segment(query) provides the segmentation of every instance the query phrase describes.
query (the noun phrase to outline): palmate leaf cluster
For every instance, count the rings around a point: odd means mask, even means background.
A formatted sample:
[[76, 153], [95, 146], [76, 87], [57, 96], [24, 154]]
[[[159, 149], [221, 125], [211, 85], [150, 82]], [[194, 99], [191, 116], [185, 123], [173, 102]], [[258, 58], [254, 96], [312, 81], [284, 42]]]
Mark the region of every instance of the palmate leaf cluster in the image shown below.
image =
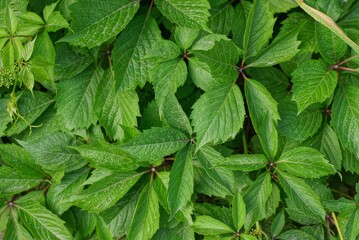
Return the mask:
[[241, 1], [219, 0], [155, 0], [151, 1], [129, 0], [68, 0], [50, 1], [0, 0], [0, 239], [105, 239], [187, 239], [243, 239], [359, 239], [359, 29], [359, 2], [335, 0], [249, 0]]

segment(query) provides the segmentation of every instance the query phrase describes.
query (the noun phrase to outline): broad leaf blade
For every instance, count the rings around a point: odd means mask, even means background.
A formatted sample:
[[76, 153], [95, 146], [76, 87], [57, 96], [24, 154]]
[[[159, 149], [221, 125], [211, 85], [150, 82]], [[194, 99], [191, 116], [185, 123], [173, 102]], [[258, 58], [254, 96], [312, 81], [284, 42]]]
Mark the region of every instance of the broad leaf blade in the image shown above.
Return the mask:
[[298, 210], [310, 217], [320, 222], [325, 223], [325, 212], [324, 208], [321, 203], [319, 197], [314, 192], [303, 180], [283, 172], [281, 172], [278, 175], [279, 182], [282, 187], [289, 198], [293, 201], [294, 205], [298, 208]]
[[341, 143], [344, 147], [349, 149], [358, 159], [359, 157], [359, 100], [359, 88], [351, 85], [344, 85], [339, 88], [335, 96], [332, 109], [332, 118], [331, 123]]
[[87, 0], [73, 3], [70, 8], [72, 13], [73, 18], [71, 23], [71, 27], [75, 32], [61, 39], [62, 42], [67, 42], [73, 45], [84, 47], [92, 48], [96, 46], [99, 46], [106, 41], [115, 36], [125, 28], [130, 20], [133, 18], [139, 7], [139, 0], [122, 0], [114, 2], [110, 0], [103, 0], [99, 5], [97, 0]]
[[292, 73], [293, 77], [292, 81], [294, 85], [293, 90], [293, 95], [292, 100], [296, 102], [298, 107], [298, 113], [303, 112], [310, 104], [323, 102], [332, 95], [337, 84], [337, 73], [331, 69], [323, 60], [309, 60], [300, 66]]
[[193, 176], [192, 151], [192, 147], [193, 146], [189, 145], [177, 153], [170, 175], [168, 190], [168, 201], [170, 209], [171, 216], [173, 216], [183, 207], [190, 201], [193, 190], [194, 183], [193, 182]]
[[237, 231], [238, 231], [241, 229], [245, 222], [246, 214], [246, 207], [242, 196], [240, 192], [238, 191], [237, 191], [233, 199], [232, 206], [232, 215], [234, 226], [235, 226]]
[[63, 224], [64, 222], [54, 214], [38, 203], [33, 201], [30, 201], [19, 204], [16, 204], [16, 209], [18, 213], [21, 220], [29, 230], [35, 239], [60, 239], [69, 240], [73, 239], [71, 235]]
[[309, 178], [318, 178], [335, 173], [335, 169], [333, 165], [329, 164], [329, 163], [320, 152], [315, 149], [306, 147], [297, 147], [285, 152], [281, 155], [279, 159], [276, 163], [278, 170], [282, 171], [282, 170], [287, 172], [298, 177]]
[[200, 234], [205, 235], [217, 235], [221, 234], [234, 233], [234, 230], [230, 227], [224, 223], [216, 219], [209, 216], [198, 216], [194, 222], [192, 226], [194, 229], [194, 231]]
[[132, 240], [144, 240], [151, 239], [159, 227], [159, 207], [158, 198], [154, 189], [152, 185], [148, 184], [143, 188], [136, 205], [136, 209], [128, 232], [127, 239]]
[[159, 159], [166, 156], [174, 153], [181, 149], [186, 145], [189, 140], [182, 132], [169, 128], [163, 127], [165, 128], [153, 128], [145, 131], [125, 144], [119, 146], [119, 148], [129, 153], [136, 158], [137, 162], [151, 162]]
[[223, 142], [231, 138], [234, 138], [242, 127], [245, 113], [242, 95], [237, 85], [233, 84], [225, 84], [214, 88], [203, 94], [199, 100], [193, 105], [193, 111], [191, 116], [192, 120], [192, 124], [197, 135], [197, 145], [196, 150], [197, 150], [207, 143], [214, 143]]
[[265, 167], [268, 163], [268, 161], [266, 157], [262, 154], [234, 154], [236, 155], [231, 155], [231, 156], [224, 159], [224, 161], [220, 162], [217, 166], [232, 170], [238, 170], [246, 172], [249, 172], [261, 169]]
[[177, 24], [181, 26], [185, 26], [190, 28], [201, 29], [208, 29], [207, 24], [208, 18], [210, 15], [208, 10], [210, 9], [210, 5], [207, 0], [198, 0], [194, 1], [188, 0], [178, 0], [174, 1], [160, 0], [156, 0], [156, 5], [162, 14], [172, 22]]

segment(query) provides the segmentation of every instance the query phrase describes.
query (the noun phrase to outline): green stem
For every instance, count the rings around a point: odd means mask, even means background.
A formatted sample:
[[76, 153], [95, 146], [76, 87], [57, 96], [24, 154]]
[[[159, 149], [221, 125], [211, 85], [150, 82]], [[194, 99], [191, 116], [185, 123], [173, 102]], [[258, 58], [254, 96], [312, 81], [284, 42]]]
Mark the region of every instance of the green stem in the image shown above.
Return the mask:
[[334, 223], [338, 232], [339, 238], [340, 240], [344, 240], [344, 238], [341, 231], [338, 221], [334, 212], [331, 213], [333, 214], [331, 214], [334, 221]]

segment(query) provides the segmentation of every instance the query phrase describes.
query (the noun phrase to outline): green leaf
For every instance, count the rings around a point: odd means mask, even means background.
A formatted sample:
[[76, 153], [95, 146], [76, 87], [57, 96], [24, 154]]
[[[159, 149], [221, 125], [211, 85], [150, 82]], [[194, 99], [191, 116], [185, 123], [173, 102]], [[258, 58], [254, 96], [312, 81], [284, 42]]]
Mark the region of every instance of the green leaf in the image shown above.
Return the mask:
[[123, 171], [128, 171], [135, 170], [138, 166], [134, 161], [132, 156], [131, 156], [126, 152], [113, 145], [103, 141], [98, 141], [90, 145], [84, 145], [72, 147], [71, 148], [79, 152], [85, 159], [91, 163], [91, 166], [98, 168], [106, 168], [114, 170]]
[[31, 141], [26, 142], [24, 141], [18, 140], [19, 144], [27, 151], [36, 164], [41, 166], [44, 169], [48, 171], [59, 170], [64, 170], [69, 171], [77, 169], [84, 165], [85, 163], [80, 155], [74, 150], [67, 148], [67, 147], [75, 144], [74, 140], [71, 135], [61, 132], [52, 132], [44, 135], [40, 138], [30, 142]]
[[319, 178], [327, 175], [334, 174], [336, 170], [335, 170], [334, 166], [329, 163], [320, 152], [315, 149], [306, 147], [297, 147], [283, 153], [275, 164], [276, 164], [278, 170], [282, 171], [282, 170], [287, 172], [293, 175], [298, 177], [309, 178]]
[[270, 3], [270, 9], [275, 13], [284, 13], [288, 11], [293, 8], [297, 7], [297, 5], [294, 0], [271, 0]]
[[19, 73], [19, 77], [24, 85], [25, 85], [28, 90], [32, 91], [32, 90], [34, 86], [35, 81], [33, 73], [30, 71], [28, 67], [26, 67], [22, 69], [21, 70]]
[[140, 116], [140, 112], [138, 103], [139, 99], [137, 93], [132, 90], [119, 92], [115, 90], [115, 83], [112, 70], [107, 70], [103, 75], [99, 85], [102, 87], [97, 88], [97, 91], [95, 99], [95, 106], [94, 104], [95, 111], [101, 125], [105, 128], [106, 132], [110, 139], [123, 141], [125, 135], [124, 130], [121, 126], [132, 127], [137, 127], [137, 117]]
[[98, 179], [95, 178], [101, 177], [101, 179], [92, 184], [89, 188], [85, 189], [82, 193], [75, 195], [74, 194], [73, 201], [84, 210], [87, 210], [96, 213], [102, 212], [104, 210], [112, 206], [125, 195], [128, 191], [139, 179], [143, 173], [139, 173], [131, 172], [127, 173], [114, 171], [107, 176], [104, 176], [100, 171], [89, 179], [94, 178], [94, 181]]
[[257, 55], [262, 48], [267, 43], [270, 38], [272, 34], [274, 24], [276, 19], [273, 18], [273, 14], [270, 12], [269, 5], [269, 0], [255, 0], [247, 18], [243, 41], [244, 59]]
[[111, 235], [111, 233], [108, 226], [107, 225], [104, 221], [102, 217], [98, 216], [96, 216], [97, 221], [96, 226], [96, 232], [98, 240], [111, 240], [113, 239]]
[[178, 88], [184, 84], [187, 78], [187, 70], [186, 63], [181, 59], [175, 59], [163, 63], [154, 69], [153, 77], [153, 81], [155, 93], [156, 98], [160, 112], [162, 112], [164, 106], [166, 102], [165, 102], [167, 95], [171, 94], [175, 94]]
[[69, 239], [69, 240], [73, 239], [71, 235], [63, 224], [64, 222], [54, 214], [38, 203], [34, 201], [30, 201], [19, 204], [16, 204], [16, 209], [22, 222], [27, 228], [31, 233], [35, 239], [65, 239], [63, 240]]
[[279, 182], [282, 187], [289, 198], [302, 214], [304, 214], [309, 217], [315, 219], [320, 222], [325, 223], [325, 212], [324, 208], [321, 203], [319, 198], [314, 192], [303, 180], [283, 172], [280, 172], [278, 175]]
[[203, 49], [195, 50], [192, 47], [192, 50], [195, 56], [202, 62], [207, 64], [210, 69], [212, 77], [220, 81], [220, 83], [231, 83], [238, 78], [238, 71], [236, 65], [239, 59], [239, 51], [237, 47], [231, 41], [223, 40], [218, 40], [214, 42], [213, 47], [207, 50], [201, 50]]
[[192, 120], [192, 124], [197, 135], [197, 142], [196, 151], [207, 143], [211, 143], [215, 144], [219, 142], [224, 142], [230, 138], [234, 138], [235, 136], [243, 126], [245, 111], [242, 95], [237, 85], [233, 84], [225, 84], [216, 87], [203, 94], [199, 100], [193, 105], [193, 111], [191, 116]]
[[185, 51], [190, 48], [193, 43], [197, 37], [199, 33], [200, 30], [186, 27], [176, 26], [175, 32], [174, 34], [174, 38], [177, 44], [181, 49]]
[[173, 216], [183, 207], [190, 201], [192, 196], [194, 183], [193, 182], [193, 176], [192, 153], [192, 147], [193, 146], [189, 145], [177, 153], [170, 175], [168, 190], [168, 201], [170, 209], [171, 216]]
[[165, 128], [153, 128], [145, 131], [136, 137], [132, 139], [128, 142], [118, 147], [129, 153], [136, 158], [137, 162], [151, 162], [174, 153], [181, 149], [186, 145], [189, 140], [184, 134], [179, 131], [169, 128], [163, 127]]
[[254, 236], [249, 234], [242, 233], [242, 235], [241, 233], [239, 239], [242, 240], [255, 240], [258, 238]]
[[344, 234], [347, 240], [348, 239], [355, 239], [359, 234], [359, 208], [357, 208], [351, 215], [346, 226]]
[[47, 193], [47, 207], [57, 214], [61, 215], [73, 205], [70, 199], [73, 195], [81, 193], [83, 188], [83, 184], [87, 178], [89, 170], [85, 168], [81, 169], [67, 174], [62, 178], [60, 183], [52, 183], [51, 187]]
[[22, 52], [22, 58], [25, 60], [23, 61], [28, 61], [32, 55], [32, 54], [34, 50], [34, 46], [37, 39], [36, 36], [32, 41], [28, 42], [24, 47], [24, 48]]
[[225, 1], [221, 4], [220, 2], [217, 6], [210, 6], [212, 7], [210, 11], [211, 16], [209, 19], [208, 25], [212, 32], [219, 34], [228, 35], [231, 29], [232, 22], [234, 18], [234, 9], [231, 3], [232, 2]]
[[154, 189], [152, 185], [146, 185], [142, 190], [136, 205], [136, 209], [128, 232], [127, 239], [132, 240], [144, 240], [151, 239], [159, 227], [159, 207], [158, 198]]
[[234, 176], [232, 171], [226, 169], [218, 168], [217, 165], [222, 163], [225, 159], [221, 155], [221, 154], [211, 147], [207, 146], [203, 147], [197, 151], [197, 158], [206, 173], [206, 177], [213, 180], [214, 181], [221, 187], [219, 188], [224, 188], [224, 190], [228, 193], [225, 195], [229, 195], [232, 193], [233, 189]]
[[[332, 109], [332, 116], [331, 123], [341, 143], [344, 147], [349, 149], [358, 159], [359, 157], [359, 100], [359, 88], [351, 85], [344, 85], [339, 88], [335, 96]], [[345, 119], [345, 121], [342, 120]]]
[[[180, 48], [173, 41], [167, 40], [159, 40], [156, 45], [152, 46], [150, 51], [149, 52], [145, 57], [146, 61], [147, 60], [155, 61], [156, 63], [160, 63], [172, 60], [180, 56], [182, 52]], [[156, 80], [155, 77], [154, 80]]]
[[254, 223], [265, 218], [266, 214], [265, 209], [265, 205], [271, 193], [272, 189], [271, 178], [270, 173], [263, 172], [265, 173], [260, 174], [256, 179], [246, 191], [243, 196], [243, 199], [246, 206], [247, 212], [246, 219], [244, 225], [244, 229], [248, 232]]
[[38, 185], [43, 181], [41, 177], [32, 176], [32, 177], [28, 176], [24, 176], [13, 168], [12, 168], [5, 166], [1, 166], [0, 169], [0, 196], [8, 195], [12, 195], [23, 192], [24, 191], [32, 188]]
[[208, 64], [199, 60], [199, 59], [195, 57], [192, 57], [188, 59], [188, 68], [189, 74], [192, 80], [197, 87], [203, 89], [201, 90], [207, 91], [214, 87], [219, 83], [221, 82], [221, 79], [215, 79], [212, 75], [212, 71]]
[[241, 229], [245, 222], [246, 214], [246, 207], [242, 196], [240, 192], [238, 191], [237, 191], [233, 199], [232, 206], [232, 216], [234, 225], [237, 231], [238, 231]]
[[318, 49], [321, 55], [326, 61], [327, 62], [331, 64], [339, 63], [339, 61], [345, 54], [347, 49], [347, 45], [343, 40], [333, 33], [333, 32], [322, 25], [316, 21], [315, 26], [315, 33]]
[[226, 158], [216, 166], [219, 167], [223, 167], [227, 169], [234, 170], [238, 170], [246, 172], [249, 172], [261, 169], [265, 167], [268, 163], [268, 161], [266, 157], [262, 154], [235, 154]]
[[290, 60], [299, 52], [298, 48], [301, 42], [297, 40], [297, 36], [299, 32], [303, 25], [301, 25], [288, 32], [282, 33], [284, 34], [279, 33], [279, 35], [274, 39], [272, 43], [263, 50], [257, 54], [253, 60], [249, 60], [247, 67], [267, 67], [275, 65], [279, 63], [285, 62]]
[[208, 10], [210, 9], [210, 5], [207, 0], [196, 0], [198, 1], [182, 0], [171, 1], [165, 0], [155, 0], [156, 5], [162, 14], [172, 22], [181, 26], [198, 29], [202, 29], [206, 30], [208, 29], [207, 24], [208, 18], [210, 15]]
[[103, 72], [101, 69], [95, 70], [93, 68], [89, 68], [88, 70], [74, 78], [61, 82], [57, 85], [58, 89], [56, 100], [57, 112], [60, 118], [63, 125], [69, 130], [76, 129], [84, 127], [88, 128], [92, 124], [96, 122], [96, 116], [93, 111], [96, 92], [100, 82]]
[[[54, 11], [46, 18], [44, 17], [46, 22], [45, 29], [49, 32], [55, 32], [63, 28], [68, 28], [69, 26], [69, 24], [62, 14], [61, 15], [60, 11]], [[44, 10], [45, 12], [45, 9]]]
[[11, 121], [10, 117], [7, 111], [8, 103], [9, 99], [0, 99], [0, 137], [4, 136], [5, 135], [5, 131], [7, 127], [7, 126]]
[[13, 10], [12, 10], [9, 6], [5, 12], [5, 22], [8, 32], [14, 35], [17, 29], [17, 26], [18, 22], [15, 14]]
[[6, 132], [7, 136], [10, 136], [21, 133], [24, 130], [38, 118], [49, 106], [53, 101], [52, 96], [46, 93], [38, 91], [33, 91], [32, 94], [28, 91], [22, 93], [18, 92], [17, 95], [21, 95], [17, 102], [18, 109], [20, 114], [27, 122], [26, 122], [21, 119], [14, 123], [10, 129]]
[[334, 70], [330, 70], [330, 67], [322, 60], [309, 60], [303, 64], [298, 67], [292, 74], [293, 76], [292, 81], [294, 85], [293, 90], [293, 95], [292, 100], [296, 102], [298, 107], [298, 114], [304, 111], [310, 104], [323, 102], [332, 95], [337, 84], [337, 74]]
[[147, 18], [144, 16], [139, 16], [132, 20], [116, 41], [111, 56], [113, 63], [113, 68], [115, 73], [116, 89], [126, 90], [135, 89], [137, 85], [143, 87], [146, 82], [150, 80], [150, 73], [156, 64], [156, 62], [145, 59], [146, 55], [151, 52], [152, 47], [156, 45], [161, 39], [161, 34], [156, 22], [152, 17]]
[[[233, 19], [232, 24], [232, 30], [233, 40], [236, 45], [240, 48], [243, 49], [244, 32], [245, 32], [246, 28], [242, 26], [246, 26], [246, 16], [244, 3], [241, 2], [240, 4], [237, 4], [234, 10], [234, 15], [237, 16]], [[250, 2], [245, 2], [248, 3]]]
[[256, 131], [261, 142], [261, 144], [266, 154], [269, 158], [273, 158], [276, 154], [278, 146], [278, 141], [277, 132], [276, 128], [277, 122], [280, 118], [278, 111], [277, 103], [268, 91], [262, 84], [255, 80], [249, 79], [245, 79], [245, 94], [253, 126]]
[[285, 218], [284, 209], [282, 209], [276, 216], [273, 221], [271, 226], [270, 230], [272, 237], [275, 237], [279, 235], [285, 225]]
[[25, 240], [32, 239], [32, 237], [26, 228], [18, 222], [16, 213], [14, 213], [15, 217], [11, 218], [6, 227], [6, 229], [4, 233], [3, 240], [14, 240], [12, 239]]
[[224, 223], [216, 219], [209, 216], [198, 216], [194, 222], [192, 226], [195, 232], [204, 235], [213, 235], [234, 233], [234, 230], [230, 227]]
[[303, 231], [294, 229], [293, 230], [289, 230], [285, 232], [276, 237], [279, 239], [286, 240], [290, 239], [303, 240], [313, 240], [317, 239], [315, 238], [311, 235]]
[[155, 240], [195, 240], [194, 232], [191, 226], [187, 225], [183, 223], [180, 223], [180, 224], [173, 228], [160, 228], [156, 233], [153, 238]]
[[74, 33], [66, 36], [59, 41], [71, 43], [73, 45], [84, 47], [92, 48], [96, 46], [99, 46], [106, 41], [115, 36], [123, 30], [136, 13], [139, 7], [139, 0], [122, 0], [115, 2], [111, 0], [105, 0], [98, 4], [98, 2], [94, 0], [86, 0], [78, 2], [71, 5], [70, 9], [73, 17], [71, 24], [71, 28], [73, 29]]
[[318, 105], [312, 105], [307, 108], [302, 112], [298, 115], [298, 109], [296, 104], [292, 101], [290, 101], [290, 97], [288, 96], [279, 103], [279, 111], [281, 118], [278, 125], [278, 128], [281, 134], [290, 140], [303, 141], [312, 136], [318, 131], [322, 123], [323, 119], [323, 115], [322, 111]]

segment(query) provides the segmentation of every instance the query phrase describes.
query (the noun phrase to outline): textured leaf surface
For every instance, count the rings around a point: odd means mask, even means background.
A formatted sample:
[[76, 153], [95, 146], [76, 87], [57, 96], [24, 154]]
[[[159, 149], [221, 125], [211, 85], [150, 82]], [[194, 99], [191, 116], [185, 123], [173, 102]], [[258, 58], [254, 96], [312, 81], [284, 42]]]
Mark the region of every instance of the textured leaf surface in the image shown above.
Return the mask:
[[104, 42], [115, 36], [124, 29], [135, 14], [139, 7], [139, 0], [119, 0], [121, 1], [105, 0], [100, 2], [93, 0], [87, 0], [83, 1], [77, 2], [70, 7], [72, 13], [73, 19], [71, 23], [71, 27], [75, 32], [65, 37], [60, 41], [71, 43], [69, 44], [90, 48], [101, 45]]
[[342, 145], [349, 149], [358, 159], [359, 157], [359, 88], [349, 85], [344, 85], [339, 88], [335, 96], [332, 109], [333, 113], [331, 123]]
[[199, 100], [193, 105], [193, 111], [191, 116], [192, 120], [192, 125], [194, 126], [194, 130], [197, 134], [197, 150], [207, 143], [213, 143], [224, 142], [230, 138], [234, 138], [242, 127], [245, 113], [242, 95], [237, 85], [233, 84], [229, 85], [227, 84], [218, 86], [203, 94]]
[[318, 196], [303, 180], [285, 173], [281, 172], [278, 176], [279, 182], [282, 187], [287, 195], [298, 209], [301, 212], [309, 217], [315, 219], [324, 223], [325, 221], [325, 211], [322, 205]]
[[232, 215], [234, 226], [235, 226], [237, 231], [239, 231], [242, 227], [244, 224], [246, 216], [246, 207], [242, 196], [240, 192], [238, 191], [237, 191], [233, 199], [232, 208]]
[[346, 226], [344, 234], [347, 239], [355, 239], [359, 234], [359, 208], [357, 208], [351, 215]]
[[79, 128], [84, 127], [88, 128], [91, 124], [95, 122], [97, 118], [93, 111], [94, 105], [95, 95], [104, 70], [94, 70], [93, 68], [89, 68], [88, 70], [74, 78], [64, 81], [62, 81], [57, 85], [58, 89], [58, 93], [56, 99], [57, 112], [60, 118], [62, 123], [66, 128], [70, 130]]
[[194, 222], [192, 226], [194, 229], [194, 231], [200, 234], [205, 235], [216, 235], [229, 233], [233, 233], [234, 231], [233, 229], [224, 223], [212, 217], [208, 216], [198, 216]]
[[276, 128], [277, 122], [280, 118], [278, 111], [278, 104], [273, 98], [266, 88], [262, 84], [255, 80], [249, 79], [245, 79], [245, 94], [250, 114], [254, 128], [259, 138], [264, 151], [268, 157], [273, 158], [276, 154], [278, 146], [278, 136]]
[[317, 239], [315, 238], [310, 234], [300, 230], [289, 230], [284, 232], [277, 237], [279, 239], [285, 240], [289, 239], [304, 240], [313, 240]]
[[184, 134], [177, 130], [170, 128], [153, 128], [149, 130], [146, 130], [142, 133], [128, 142], [118, 147], [128, 152], [135, 157], [138, 162], [150, 162], [174, 153], [181, 149], [186, 145], [189, 140]]
[[159, 220], [160, 216], [158, 198], [154, 189], [151, 185], [147, 185], [147, 186], [143, 188], [136, 205], [136, 209], [130, 226], [127, 238], [130, 240], [136, 239], [137, 240], [143, 239], [144, 240], [151, 239], [159, 227]]
[[317, 178], [331, 174], [335, 173], [335, 167], [328, 163], [328, 162], [320, 152], [315, 149], [306, 147], [297, 147], [285, 152], [281, 155], [279, 159], [276, 163], [279, 170], [283, 170], [295, 176], [307, 178]]
[[298, 107], [298, 113], [300, 113], [306, 109], [310, 105], [314, 103], [321, 103], [323, 102], [332, 95], [337, 84], [337, 73], [331, 69], [323, 60], [309, 60], [303, 64], [298, 67], [292, 74], [293, 76], [292, 81], [294, 85], [293, 90], [293, 95], [292, 100], [296, 102]]
[[261, 173], [257, 178], [246, 191], [243, 196], [243, 199], [246, 205], [247, 212], [246, 219], [244, 225], [245, 230], [248, 231], [253, 225], [257, 221], [261, 220], [266, 216], [265, 209], [265, 205], [272, 191], [271, 178], [270, 174], [266, 173]]
[[142, 174], [140, 173], [129, 173], [117, 172], [113, 171], [110, 175], [106, 176], [91, 176], [94, 178], [99, 177], [103, 178], [93, 183], [90, 187], [86, 189], [81, 193], [74, 196], [74, 200], [78, 206], [85, 210], [92, 211], [90, 212], [98, 213], [112, 206], [127, 193], [127, 192], [138, 180]]
[[170, 0], [156, 0], [156, 5], [163, 15], [167, 18], [172, 22], [177, 24], [181, 26], [185, 26], [190, 28], [201, 29], [207, 29], [207, 22], [210, 15], [208, 10], [210, 9], [210, 5], [207, 0], [199, 0], [195, 1], [187, 0], [178, 0], [174, 1]]
[[272, 31], [275, 21], [271, 12], [269, 8], [269, 0], [256, 0], [253, 5], [251, 9], [247, 18], [246, 25], [243, 42], [244, 57], [245, 59], [252, 56], [255, 56], [268, 41], [272, 35]]
[[58, 217], [54, 214], [38, 203], [33, 201], [30, 201], [15, 205], [17, 210], [17, 211], [21, 220], [29, 230], [33, 236], [37, 239], [60, 239], [69, 240], [73, 239], [71, 235], [63, 224], [65, 223]]
[[193, 182], [193, 176], [192, 153], [192, 146], [188, 146], [183, 149], [177, 153], [170, 175], [170, 178], [168, 188], [168, 201], [171, 213], [172, 217], [183, 207], [190, 201], [193, 190], [194, 183]]
[[237, 170], [248, 172], [258, 170], [265, 167], [268, 163], [268, 161], [266, 157], [262, 154], [235, 154], [223, 159], [225, 160], [221, 162], [220, 161], [218, 166], [226, 168], [226, 169]]
[[153, 46], [161, 39], [160, 31], [155, 20], [151, 17], [147, 18], [144, 16], [140, 16], [133, 19], [126, 28], [120, 35], [116, 41], [110, 58], [113, 60], [113, 68], [115, 72], [116, 89], [127, 90], [136, 88], [136, 86], [143, 86], [146, 82], [150, 80], [150, 71], [152, 70], [156, 63], [155, 61], [146, 60], [145, 57], [150, 51]]

